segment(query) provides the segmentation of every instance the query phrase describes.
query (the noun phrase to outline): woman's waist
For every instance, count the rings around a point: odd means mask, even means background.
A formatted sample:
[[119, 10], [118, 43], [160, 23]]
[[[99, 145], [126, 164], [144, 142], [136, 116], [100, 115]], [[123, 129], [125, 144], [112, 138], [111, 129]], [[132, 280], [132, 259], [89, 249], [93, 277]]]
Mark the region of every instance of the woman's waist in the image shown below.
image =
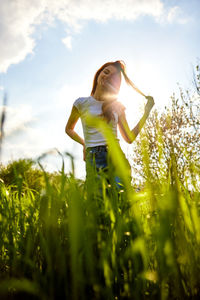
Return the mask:
[[108, 150], [108, 146], [106, 145], [98, 145], [96, 146], [88, 147], [86, 148], [86, 152], [91, 152], [89, 153], [94, 152], [92, 153], [97, 152], [107, 152]]

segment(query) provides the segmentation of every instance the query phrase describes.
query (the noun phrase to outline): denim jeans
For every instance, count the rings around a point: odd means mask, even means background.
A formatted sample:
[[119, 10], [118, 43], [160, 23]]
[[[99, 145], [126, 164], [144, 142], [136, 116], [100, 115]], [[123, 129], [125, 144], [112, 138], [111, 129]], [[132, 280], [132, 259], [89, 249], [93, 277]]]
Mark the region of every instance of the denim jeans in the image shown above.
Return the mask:
[[[123, 187], [121, 179], [115, 173], [115, 171], [108, 157], [108, 155], [107, 146], [97, 146], [95, 147], [91, 147], [86, 149], [86, 178], [87, 180], [96, 174], [99, 179], [101, 178], [101, 175], [106, 177], [108, 182], [111, 182], [114, 178], [115, 185], [117, 189], [121, 189]], [[112, 176], [113, 178], [109, 178]]]

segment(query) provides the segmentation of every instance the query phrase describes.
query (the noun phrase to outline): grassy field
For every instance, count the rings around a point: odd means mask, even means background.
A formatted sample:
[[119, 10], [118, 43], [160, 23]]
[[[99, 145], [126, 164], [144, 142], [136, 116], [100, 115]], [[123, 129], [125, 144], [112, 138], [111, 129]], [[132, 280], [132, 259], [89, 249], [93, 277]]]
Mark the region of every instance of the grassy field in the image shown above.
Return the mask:
[[1, 178], [0, 186], [0, 299], [79, 299], [137, 299], [199, 299], [200, 291], [200, 216], [200, 196], [199, 189], [196, 183], [200, 173], [191, 164], [190, 175], [184, 183], [177, 171], [176, 158], [172, 150], [170, 156], [170, 167], [167, 177], [153, 178], [149, 168], [148, 146], [143, 145], [143, 166], [147, 176], [142, 189], [136, 191], [129, 181], [127, 163], [120, 149], [112, 138], [110, 131], [101, 124], [95, 126], [101, 126], [109, 142], [112, 153], [111, 160], [124, 183], [123, 190], [116, 189], [112, 181], [108, 182], [104, 176], [99, 180], [94, 176], [86, 183], [75, 178], [73, 173], [66, 175], [63, 167], [59, 174], [50, 174], [46, 172], [40, 163], [41, 170], [24, 171], [14, 167], [12, 184], [5, 183]]
[[[181, 105], [176, 98], [172, 96], [172, 107], [159, 117], [155, 111], [148, 120], [146, 128], [134, 143], [132, 167], [132, 183], [130, 179], [129, 166], [108, 125], [102, 121], [88, 117], [88, 125], [97, 127], [104, 135], [109, 147], [112, 166], [108, 174], [99, 177], [95, 174], [89, 177], [87, 182], [75, 178], [73, 157], [69, 153], [59, 154], [63, 161], [62, 168], [59, 173], [48, 173], [43, 169], [42, 160], [46, 154], [42, 155], [37, 161], [38, 168], [34, 168], [32, 160], [22, 160], [13, 162], [6, 166], [1, 166], [0, 173], [0, 300], [28, 299], [41, 300], [67, 299], [74, 300], [114, 300], [127, 299], [140, 300], [145, 299], [172, 300], [193, 299], [200, 299], [200, 135], [199, 130], [200, 98], [180, 91]], [[114, 172], [119, 175], [123, 183], [122, 189], [116, 188], [113, 179]], [[64, 160], [71, 159], [72, 170], [70, 174], [65, 174]], [[1, 121], [0, 150], [2, 147], [5, 111], [3, 111]], [[198, 72], [196, 84], [200, 85]]]

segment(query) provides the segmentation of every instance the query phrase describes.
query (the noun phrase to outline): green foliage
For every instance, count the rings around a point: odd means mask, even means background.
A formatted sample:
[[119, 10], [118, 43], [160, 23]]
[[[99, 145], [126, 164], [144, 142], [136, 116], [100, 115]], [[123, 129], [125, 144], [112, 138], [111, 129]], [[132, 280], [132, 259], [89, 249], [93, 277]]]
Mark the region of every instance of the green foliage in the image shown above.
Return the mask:
[[31, 159], [19, 159], [18, 161], [14, 161], [5, 166], [2, 165], [0, 171], [0, 177], [7, 186], [12, 185], [14, 188], [22, 190], [22, 185], [25, 187], [29, 188], [38, 192], [44, 187], [44, 179], [43, 172], [38, 168], [34, 168], [34, 166], [35, 162]]
[[[66, 176], [63, 170], [53, 178], [43, 170], [45, 188], [39, 193], [34, 193], [23, 182], [21, 192], [1, 182], [0, 187], [0, 231], [1, 235], [0, 246], [0, 289], [1, 299], [26, 299], [30, 297], [34, 299], [164, 299], [192, 299], [199, 294], [200, 266], [199, 246], [200, 242], [200, 221], [199, 214], [200, 194], [198, 190], [191, 192], [183, 185], [179, 175], [174, 154], [171, 152], [171, 159], [170, 180], [161, 182], [158, 186], [156, 179], [147, 181], [146, 188], [137, 193], [127, 182], [124, 190], [119, 191], [112, 185], [108, 184], [104, 176], [98, 181], [96, 177], [86, 184], [71, 176]], [[146, 144], [143, 153], [143, 160], [147, 169], [149, 165], [148, 148]], [[124, 164], [124, 176], [126, 171]]]
[[168, 181], [171, 173], [170, 171], [172, 163], [172, 155], [176, 163], [176, 168], [179, 177], [184, 185], [191, 189], [195, 186], [195, 188], [200, 188], [199, 184], [198, 175], [200, 164], [199, 165], [200, 157], [200, 97], [195, 94], [191, 94], [187, 91], [184, 93], [180, 87], [180, 94], [178, 99], [174, 94], [171, 98], [171, 107], [166, 107], [164, 111], [160, 114], [155, 109], [151, 114], [147, 121], [144, 131], [140, 134], [140, 139], [136, 140], [133, 151], [132, 162], [133, 178], [141, 187], [147, 179], [159, 182]]

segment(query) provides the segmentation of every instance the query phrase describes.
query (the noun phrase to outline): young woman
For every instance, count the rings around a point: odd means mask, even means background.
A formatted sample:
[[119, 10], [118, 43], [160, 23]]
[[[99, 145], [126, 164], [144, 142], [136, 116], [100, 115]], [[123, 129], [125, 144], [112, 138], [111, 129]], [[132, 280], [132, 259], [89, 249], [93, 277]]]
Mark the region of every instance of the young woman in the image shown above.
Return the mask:
[[[83, 146], [83, 158], [86, 162], [86, 179], [93, 165], [98, 172], [108, 169], [108, 155], [106, 141], [103, 135], [96, 128], [89, 126], [85, 120], [85, 117], [89, 114], [105, 120], [111, 127], [117, 139], [117, 125], [122, 136], [127, 143], [131, 144], [139, 133], [145, 122], [154, 104], [154, 99], [150, 96], [145, 96], [148, 101], [145, 107], [144, 114], [136, 126], [131, 130], [127, 122], [125, 114], [125, 108], [117, 99], [121, 83], [121, 76], [123, 75], [126, 82], [141, 93], [127, 76], [124, 62], [120, 61], [116, 61], [114, 62], [109, 62], [103, 65], [95, 74], [91, 94], [89, 97], [82, 97], [77, 99], [74, 103], [65, 130], [68, 135], [74, 140]], [[74, 129], [79, 118], [81, 118], [83, 128], [84, 138], [80, 137]], [[115, 180], [119, 185], [120, 181], [118, 176], [115, 176]]]

